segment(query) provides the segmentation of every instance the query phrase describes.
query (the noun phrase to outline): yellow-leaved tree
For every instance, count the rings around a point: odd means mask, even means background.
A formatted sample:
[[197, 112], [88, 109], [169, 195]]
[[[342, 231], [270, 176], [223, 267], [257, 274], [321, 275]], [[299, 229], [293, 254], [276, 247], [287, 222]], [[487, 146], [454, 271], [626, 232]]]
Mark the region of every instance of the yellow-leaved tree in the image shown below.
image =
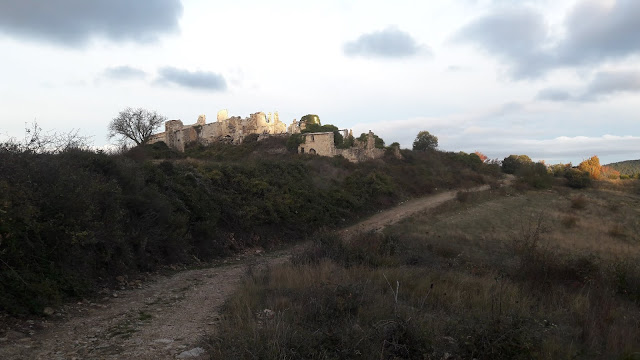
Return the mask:
[[590, 158], [580, 163], [578, 167], [581, 171], [585, 171], [589, 173], [589, 174], [593, 179], [597, 179], [600, 177], [601, 171], [601, 167], [600, 162], [598, 157], [594, 155]]

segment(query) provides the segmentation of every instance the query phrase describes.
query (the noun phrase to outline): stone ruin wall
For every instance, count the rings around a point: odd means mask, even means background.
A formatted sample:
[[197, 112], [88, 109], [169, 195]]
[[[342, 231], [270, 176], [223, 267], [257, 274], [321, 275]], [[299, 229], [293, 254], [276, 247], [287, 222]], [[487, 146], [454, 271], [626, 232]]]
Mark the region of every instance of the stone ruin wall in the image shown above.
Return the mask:
[[218, 142], [223, 142], [235, 144], [239, 144], [243, 142], [245, 136], [252, 134], [264, 135], [266, 134], [270, 135], [283, 134], [287, 132], [287, 126], [283, 123], [279, 121], [279, 117], [277, 112], [268, 116], [262, 112], [251, 114], [249, 118], [233, 117], [228, 117], [226, 109], [218, 112], [216, 123], [206, 123], [206, 116], [200, 115], [196, 123], [189, 125], [185, 125], [179, 120], [170, 120], [165, 123], [165, 132], [153, 135], [149, 138], [148, 143], [164, 142], [170, 147], [182, 152], [187, 145], [198, 143], [198, 144], [207, 145]]
[[[314, 154], [324, 156], [342, 156], [352, 162], [357, 162], [381, 158], [385, 155], [385, 149], [375, 148], [375, 140], [373, 132], [369, 131], [366, 142], [356, 141], [356, 146], [346, 149], [337, 148], [335, 145], [333, 132], [313, 133], [309, 133], [303, 134], [304, 142], [298, 146], [298, 153]], [[401, 156], [398, 151], [395, 156]]]
[[[260, 140], [272, 135], [285, 134], [300, 134], [305, 127], [303, 122], [294, 121], [288, 127], [280, 121], [277, 112], [266, 114], [262, 112], [251, 114], [248, 118], [234, 117], [229, 117], [227, 110], [221, 110], [217, 115], [217, 122], [207, 123], [205, 115], [200, 115], [195, 124], [186, 125], [180, 120], [170, 120], [165, 122], [165, 132], [152, 135], [148, 140], [149, 144], [160, 142], [164, 142], [170, 147], [179, 151], [184, 152], [186, 146], [193, 144], [209, 145], [218, 142], [234, 144], [241, 144], [246, 136], [252, 134], [258, 134]], [[298, 148], [298, 153], [308, 153], [324, 156], [342, 156], [352, 162], [364, 161], [383, 157], [385, 153], [384, 149], [375, 148], [375, 139], [373, 133], [369, 131], [366, 142], [356, 141], [355, 146], [347, 149], [340, 149], [335, 146], [333, 132], [303, 133], [304, 142]], [[401, 157], [398, 148], [395, 156]], [[344, 135], [346, 135], [346, 130], [342, 130]]]

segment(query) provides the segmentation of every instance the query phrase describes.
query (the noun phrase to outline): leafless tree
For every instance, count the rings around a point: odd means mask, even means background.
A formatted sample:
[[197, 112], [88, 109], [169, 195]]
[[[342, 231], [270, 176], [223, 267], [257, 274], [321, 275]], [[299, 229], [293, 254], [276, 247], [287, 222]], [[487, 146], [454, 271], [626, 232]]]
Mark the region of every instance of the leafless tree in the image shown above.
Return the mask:
[[109, 132], [108, 135], [109, 139], [119, 136], [121, 144], [132, 140], [137, 145], [145, 143], [157, 128], [165, 122], [167, 118], [159, 114], [155, 111], [151, 111], [141, 108], [135, 108], [128, 107], [121, 111], [117, 117], [113, 118], [108, 127]]
[[0, 152], [23, 153], [56, 154], [75, 149], [83, 150], [87, 150], [91, 149], [91, 137], [80, 135], [79, 130], [75, 129], [65, 133], [50, 131], [43, 131], [35, 120], [31, 124], [25, 123], [25, 131], [24, 140], [20, 141], [13, 137], [0, 141]]

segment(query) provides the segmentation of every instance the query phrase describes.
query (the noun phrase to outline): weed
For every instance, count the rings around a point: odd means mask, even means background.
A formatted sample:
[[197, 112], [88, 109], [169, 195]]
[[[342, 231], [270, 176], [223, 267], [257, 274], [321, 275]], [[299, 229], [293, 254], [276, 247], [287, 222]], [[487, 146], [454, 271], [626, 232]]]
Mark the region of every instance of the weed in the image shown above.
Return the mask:
[[617, 223], [616, 223], [609, 228], [608, 232], [607, 232], [609, 236], [616, 238], [624, 238], [626, 237], [626, 233], [624, 228], [621, 224]]
[[143, 321], [147, 321], [152, 319], [153, 317], [152, 315], [146, 312], [142, 311], [139, 312], [138, 320]]
[[578, 217], [577, 217], [573, 215], [565, 215], [561, 220], [561, 224], [566, 228], [571, 228], [575, 227], [578, 222]]
[[587, 204], [587, 200], [584, 195], [578, 195], [580, 196], [573, 197], [571, 200], [571, 207], [572, 209], [581, 210], [585, 209]]

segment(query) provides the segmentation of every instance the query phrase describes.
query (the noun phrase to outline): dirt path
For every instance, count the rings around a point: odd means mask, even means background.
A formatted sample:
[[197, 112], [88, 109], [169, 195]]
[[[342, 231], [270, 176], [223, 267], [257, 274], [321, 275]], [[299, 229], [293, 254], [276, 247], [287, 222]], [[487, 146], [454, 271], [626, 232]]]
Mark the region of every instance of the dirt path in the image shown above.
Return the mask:
[[[65, 315], [54, 321], [40, 320], [27, 321], [28, 327], [20, 331], [10, 330], [0, 336], [0, 359], [135, 359], [140, 360], [185, 358], [190, 359], [204, 359], [207, 355], [197, 346], [204, 336], [215, 331], [219, 310], [225, 299], [232, 294], [249, 266], [263, 267], [283, 263], [288, 260], [292, 250], [263, 255], [255, 254], [236, 259], [235, 263], [202, 269], [181, 271], [169, 276], [157, 275], [155, 279], [144, 283], [138, 288], [111, 293], [98, 303], [85, 302], [71, 306]], [[457, 191], [449, 191], [409, 201], [393, 208], [382, 212], [342, 231], [345, 236], [361, 231], [378, 230], [423, 210], [435, 207], [456, 197]], [[467, 190], [472, 191], [488, 190], [490, 186], [486, 185]]]
[[[396, 223], [402, 219], [409, 217], [419, 212], [436, 207], [445, 202], [456, 198], [458, 190], [452, 190], [420, 198], [407, 201], [393, 208], [378, 213], [367, 219], [347, 228], [340, 232], [347, 238], [351, 235], [359, 232], [378, 231], [385, 227]], [[483, 185], [462, 191], [472, 192], [490, 190], [490, 185]]]
[[32, 321], [32, 336], [14, 330], [7, 332], [0, 340], [0, 359], [135, 359], [140, 360], [185, 358], [202, 359], [206, 357], [197, 346], [203, 335], [212, 333], [218, 320], [218, 311], [223, 302], [235, 289], [246, 272], [248, 266], [262, 267], [285, 262], [288, 258], [288, 251], [263, 256], [255, 255], [241, 259], [235, 264], [203, 269], [180, 271], [171, 276], [158, 276], [140, 288], [110, 293], [108, 298], [96, 303], [85, 303], [72, 306], [66, 319], [55, 321]]

